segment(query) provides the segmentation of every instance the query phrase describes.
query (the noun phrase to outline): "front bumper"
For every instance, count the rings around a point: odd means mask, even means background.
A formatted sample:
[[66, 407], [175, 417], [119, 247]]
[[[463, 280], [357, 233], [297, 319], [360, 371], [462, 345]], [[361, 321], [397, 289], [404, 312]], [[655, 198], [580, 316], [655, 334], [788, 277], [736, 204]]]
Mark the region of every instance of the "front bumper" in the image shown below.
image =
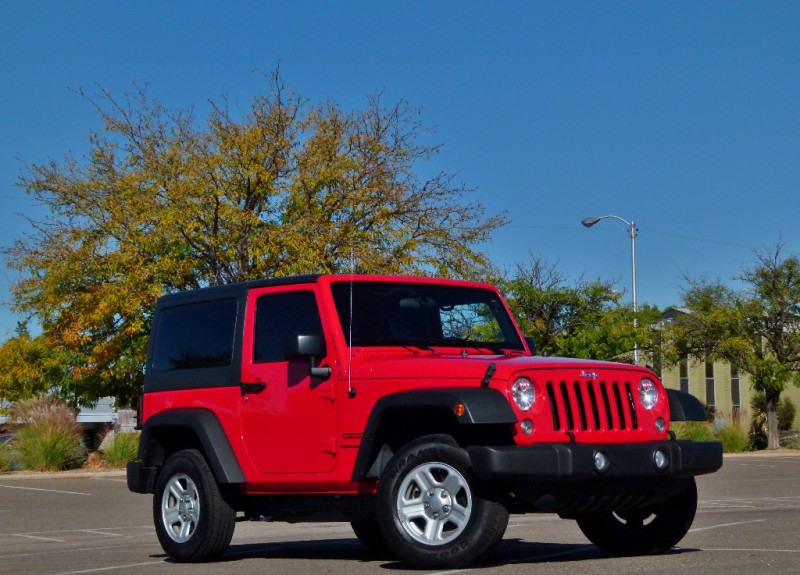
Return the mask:
[[[602, 444], [552, 443], [529, 446], [488, 446], [469, 447], [468, 452], [476, 475], [483, 481], [508, 482], [519, 484], [559, 482], [574, 484], [608, 480], [644, 479], [648, 478], [683, 479], [714, 472], [722, 466], [722, 445], [717, 442], [697, 442], [677, 440], [630, 444]], [[598, 459], [606, 463], [600, 469], [596, 463]], [[596, 458], [597, 453], [605, 456]]]

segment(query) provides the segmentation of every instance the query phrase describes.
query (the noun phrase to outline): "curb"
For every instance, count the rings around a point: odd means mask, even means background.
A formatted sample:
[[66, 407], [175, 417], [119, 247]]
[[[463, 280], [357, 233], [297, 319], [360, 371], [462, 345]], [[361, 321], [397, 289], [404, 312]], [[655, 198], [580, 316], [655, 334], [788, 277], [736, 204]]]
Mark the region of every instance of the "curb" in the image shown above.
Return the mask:
[[[80, 479], [103, 478], [126, 478], [126, 470], [120, 469], [118, 470], [96, 471], [79, 470], [54, 472], [32, 472], [22, 471], [6, 473], [0, 473], [0, 482], [19, 480], [54, 479]], [[777, 457], [800, 457], [800, 450], [795, 450], [784, 449], [780, 450], [764, 450], [752, 452], [732, 453], [723, 453], [723, 459], [736, 458]]]
[[0, 482], [20, 480], [53, 479], [80, 479], [103, 478], [125, 478], [126, 474], [125, 470], [96, 471], [78, 470], [74, 471], [50, 472], [13, 472], [5, 474], [0, 474]]
[[800, 457], [800, 450], [792, 449], [781, 449], [779, 450], [763, 450], [750, 452], [728, 453], [723, 453], [723, 458], [753, 458], [762, 457], [771, 458], [775, 457], [779, 458], [784, 457]]

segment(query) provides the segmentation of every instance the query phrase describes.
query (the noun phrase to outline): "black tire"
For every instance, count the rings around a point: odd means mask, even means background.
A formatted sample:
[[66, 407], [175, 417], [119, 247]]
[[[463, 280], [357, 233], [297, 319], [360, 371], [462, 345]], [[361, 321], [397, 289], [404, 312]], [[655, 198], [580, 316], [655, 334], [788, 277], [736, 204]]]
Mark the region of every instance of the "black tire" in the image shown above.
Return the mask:
[[508, 523], [508, 512], [503, 505], [482, 497], [481, 487], [471, 472], [467, 451], [433, 436], [429, 441], [417, 441], [401, 449], [391, 460], [382, 474], [378, 486], [377, 500], [378, 522], [386, 544], [401, 559], [416, 567], [427, 568], [459, 568], [470, 564], [495, 547], [502, 537]]
[[156, 482], [153, 501], [153, 513], [157, 536], [164, 551], [176, 562], [199, 562], [212, 560], [222, 555], [229, 546], [235, 528], [236, 512], [223, 497], [213, 474], [201, 453], [193, 449], [178, 451], [169, 457], [160, 471]]
[[591, 514], [578, 518], [577, 522], [581, 530], [590, 541], [602, 550], [614, 555], [623, 556], [642, 555], [667, 551], [677, 544], [688, 532], [694, 519], [697, 506], [697, 491], [695, 479], [691, 478], [684, 492], [674, 495], [662, 503], [643, 509]]
[[365, 546], [372, 551], [379, 553], [385, 553], [390, 550], [381, 532], [377, 520], [364, 520], [362, 521], [355, 521], [351, 522], [352, 529], [358, 540]]

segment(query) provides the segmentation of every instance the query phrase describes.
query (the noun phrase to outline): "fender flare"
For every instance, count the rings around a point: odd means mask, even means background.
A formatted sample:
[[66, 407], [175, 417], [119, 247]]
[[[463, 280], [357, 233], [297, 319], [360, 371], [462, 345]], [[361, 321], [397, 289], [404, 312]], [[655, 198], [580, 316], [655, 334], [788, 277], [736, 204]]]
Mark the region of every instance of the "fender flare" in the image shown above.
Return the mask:
[[699, 400], [694, 396], [689, 393], [669, 388], [666, 389], [669, 403], [671, 421], [706, 421], [707, 417], [705, 410]]
[[138, 457], [146, 466], [157, 467], [164, 463], [164, 449], [157, 436], [163, 432], [174, 433], [180, 430], [189, 430], [196, 437], [217, 481], [222, 484], [245, 483], [245, 477], [224, 430], [217, 416], [210, 410], [198, 408], [181, 408], [158, 413], [148, 418], [143, 427], [139, 445]]
[[[459, 426], [496, 425], [515, 425], [518, 419], [504, 394], [497, 389], [489, 388], [460, 387], [458, 388], [431, 388], [400, 392], [385, 396], [376, 402], [367, 421], [358, 451], [352, 475], [353, 481], [358, 481], [364, 478], [375, 457], [376, 441], [383, 418], [387, 413], [399, 410], [407, 410], [411, 411], [428, 408], [440, 409], [449, 413]], [[459, 404], [464, 406], [463, 415], [457, 415], [454, 408]]]

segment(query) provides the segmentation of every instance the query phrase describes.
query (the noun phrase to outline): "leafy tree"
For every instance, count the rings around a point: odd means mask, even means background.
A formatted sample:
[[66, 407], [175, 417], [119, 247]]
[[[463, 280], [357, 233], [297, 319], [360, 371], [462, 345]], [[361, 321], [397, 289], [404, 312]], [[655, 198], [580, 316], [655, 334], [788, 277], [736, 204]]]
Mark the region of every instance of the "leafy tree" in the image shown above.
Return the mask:
[[638, 312], [638, 328], [634, 328], [634, 312], [628, 307], [620, 304], [621, 294], [613, 289], [613, 283], [598, 279], [590, 282], [579, 279], [572, 285], [557, 268], [557, 263], [548, 263], [539, 256], [531, 255], [527, 264], [518, 264], [513, 276], [502, 282], [510, 307], [524, 333], [534, 338], [540, 353], [573, 357], [632, 361], [634, 342], [645, 348], [651, 347], [654, 331], [648, 327], [654, 325], [659, 310], [645, 306]]
[[[766, 395], [763, 391], [758, 391], [753, 394], [750, 403], [752, 411], [752, 424], [754, 431], [760, 434], [767, 435], [767, 404]], [[779, 431], [789, 431], [792, 427], [796, 413], [796, 409], [793, 403], [789, 397], [782, 397], [778, 403], [777, 414], [778, 425]]]
[[347, 112], [334, 103], [312, 104], [287, 89], [277, 72], [270, 77], [268, 93], [254, 97], [245, 112], [233, 112], [225, 98], [211, 102], [207, 120], [199, 123], [192, 108], [170, 111], [143, 90], [120, 101], [103, 88], [96, 94], [78, 93], [98, 111], [103, 128], [90, 134], [88, 154], [29, 166], [19, 185], [50, 211], [48, 220], [32, 222], [35, 232], [5, 251], [11, 267], [24, 274], [12, 289], [16, 309], [36, 316], [48, 340], [81, 359], [73, 374], [87, 400], [111, 394], [123, 401], [132, 398], [141, 382], [151, 312], [158, 297], [167, 292], [266, 277], [325, 272], [433, 273], [448, 276], [475, 276], [490, 263], [474, 247], [488, 240], [493, 230], [505, 223], [505, 215], [486, 216], [482, 205], [462, 199], [469, 190], [444, 172], [422, 179], [417, 170], [440, 149], [424, 143], [420, 112], [403, 101], [386, 107], [379, 96], [368, 98], [365, 108]]
[[756, 264], [753, 268], [745, 271], [741, 278], [748, 289], [738, 292], [727, 288], [719, 282], [691, 281], [684, 295], [685, 306], [692, 312], [679, 317], [668, 330], [669, 348], [675, 356], [686, 354], [728, 361], [752, 376], [754, 390], [764, 393], [767, 417], [768, 447], [773, 450], [779, 448], [778, 419], [777, 412], [781, 393], [790, 381], [800, 386], [800, 261], [794, 254], [785, 258], [782, 254], [783, 245], [779, 243], [770, 251], [758, 252]]
[[4, 342], [0, 349], [0, 398], [12, 402], [44, 394], [51, 394], [74, 405], [76, 399], [72, 372], [76, 368], [77, 358], [59, 346], [49, 341], [45, 335], [31, 336], [24, 325], [19, 325], [15, 336]]

